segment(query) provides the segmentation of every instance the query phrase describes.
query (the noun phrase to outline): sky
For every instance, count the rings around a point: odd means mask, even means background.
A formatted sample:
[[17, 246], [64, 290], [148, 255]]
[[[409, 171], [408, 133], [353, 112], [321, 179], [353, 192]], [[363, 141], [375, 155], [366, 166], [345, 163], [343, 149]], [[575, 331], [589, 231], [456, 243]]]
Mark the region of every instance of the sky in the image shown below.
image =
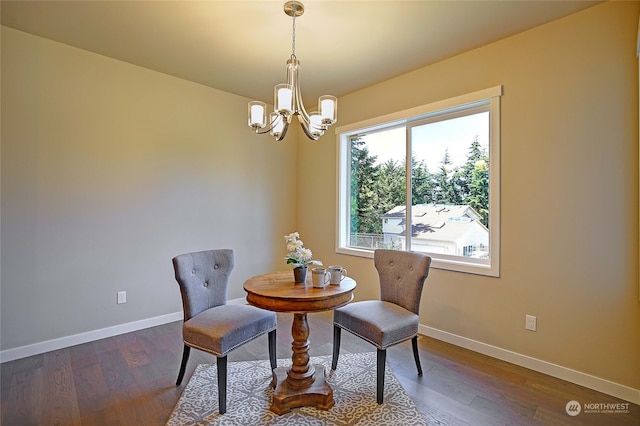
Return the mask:
[[[412, 131], [413, 144], [413, 153], [418, 160], [424, 160], [430, 173], [438, 170], [447, 148], [453, 164], [457, 166], [466, 162], [470, 144], [478, 134], [478, 140], [483, 148], [488, 149], [489, 130], [488, 111], [476, 114], [422, 125], [414, 127]], [[364, 138], [371, 154], [378, 156], [376, 164], [381, 164], [390, 159], [394, 159], [400, 163], [405, 157], [405, 127], [366, 134]]]

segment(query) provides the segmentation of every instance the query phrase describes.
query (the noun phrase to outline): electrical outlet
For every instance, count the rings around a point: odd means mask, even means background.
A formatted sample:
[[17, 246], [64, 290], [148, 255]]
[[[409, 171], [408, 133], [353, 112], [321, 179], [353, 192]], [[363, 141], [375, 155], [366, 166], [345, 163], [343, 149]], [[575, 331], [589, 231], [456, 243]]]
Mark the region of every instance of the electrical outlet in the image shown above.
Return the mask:
[[536, 331], [537, 327], [537, 320], [536, 316], [529, 315], [525, 315], [525, 328], [528, 330], [532, 331]]
[[122, 304], [126, 303], [126, 291], [121, 291], [117, 292], [117, 304]]

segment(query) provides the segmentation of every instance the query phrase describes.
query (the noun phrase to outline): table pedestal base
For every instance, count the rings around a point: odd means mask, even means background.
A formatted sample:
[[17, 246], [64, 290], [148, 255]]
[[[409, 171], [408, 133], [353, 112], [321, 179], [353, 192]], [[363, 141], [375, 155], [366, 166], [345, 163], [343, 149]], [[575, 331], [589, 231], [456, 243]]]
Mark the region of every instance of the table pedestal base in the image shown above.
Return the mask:
[[303, 406], [315, 406], [315, 408], [322, 410], [328, 410], [334, 406], [333, 391], [326, 381], [325, 374], [324, 365], [318, 364], [312, 366], [316, 369], [312, 384], [305, 387], [297, 387], [291, 386], [287, 380], [287, 374], [288, 368], [280, 367], [273, 370], [273, 379], [272, 384], [274, 388], [272, 403], [270, 410], [279, 415], [290, 412], [291, 408], [295, 408]]

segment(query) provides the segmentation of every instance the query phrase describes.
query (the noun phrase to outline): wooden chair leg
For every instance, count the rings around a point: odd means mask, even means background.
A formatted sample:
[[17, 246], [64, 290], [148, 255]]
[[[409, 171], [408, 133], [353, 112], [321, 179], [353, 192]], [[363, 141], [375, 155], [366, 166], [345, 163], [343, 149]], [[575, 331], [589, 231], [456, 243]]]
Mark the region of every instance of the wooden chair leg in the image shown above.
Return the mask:
[[335, 370], [337, 367], [338, 359], [340, 350], [341, 334], [341, 328], [335, 325], [334, 324], [333, 333], [333, 352], [332, 359], [331, 370]]
[[183, 354], [180, 368], [176, 383], [176, 387], [180, 385], [183, 379], [185, 372], [190, 353], [190, 347], [186, 345], [184, 345]]
[[273, 370], [277, 368], [276, 347], [276, 331], [274, 328], [274, 330], [268, 333], [268, 344], [269, 356], [271, 367], [272, 371]]
[[377, 349], [377, 404], [383, 404], [384, 384], [384, 378], [386, 362], [386, 350], [382, 349]]
[[217, 374], [219, 401], [219, 414], [226, 414], [226, 407], [227, 375], [227, 356], [222, 357], [217, 357]]
[[418, 349], [418, 336], [416, 335], [411, 339], [413, 349], [413, 353], [416, 365], [418, 372], [418, 376], [422, 376], [423, 374], [420, 361]]

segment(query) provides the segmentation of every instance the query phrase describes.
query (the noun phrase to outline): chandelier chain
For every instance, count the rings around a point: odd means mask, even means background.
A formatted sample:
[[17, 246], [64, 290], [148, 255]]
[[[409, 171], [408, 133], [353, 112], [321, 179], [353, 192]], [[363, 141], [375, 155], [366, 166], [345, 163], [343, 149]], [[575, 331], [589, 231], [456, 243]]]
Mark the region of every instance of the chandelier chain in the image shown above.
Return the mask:
[[296, 22], [296, 18], [295, 13], [292, 18], [293, 19], [292, 30], [292, 58], [296, 58], [295, 51], [295, 38]]

